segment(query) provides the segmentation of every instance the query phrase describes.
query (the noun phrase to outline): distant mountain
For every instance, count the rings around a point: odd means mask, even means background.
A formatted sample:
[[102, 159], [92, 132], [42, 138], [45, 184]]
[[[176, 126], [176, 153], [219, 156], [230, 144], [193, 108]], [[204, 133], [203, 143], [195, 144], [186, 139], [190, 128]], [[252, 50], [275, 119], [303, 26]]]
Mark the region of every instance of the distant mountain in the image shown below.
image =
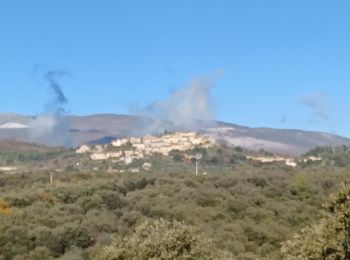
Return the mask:
[[[269, 152], [293, 155], [299, 155], [309, 150], [318, 146], [329, 146], [350, 145], [350, 139], [343, 137], [326, 133], [297, 130], [274, 129], [268, 128], [251, 128], [223, 122], [217, 122], [208, 124], [200, 121], [198, 131], [213, 137], [218, 141], [230, 145], [239, 146], [254, 150], [258, 150], [263, 149]], [[121, 137], [138, 135], [142, 134], [142, 126], [151, 120], [136, 116], [105, 114], [96, 114], [98, 115], [80, 116], [69, 116], [66, 118], [69, 123], [68, 133], [71, 138], [74, 145], [89, 144], [108, 143], [111, 139]], [[0, 114], [0, 139], [5, 140], [13, 139], [28, 142], [32, 142], [31, 137], [31, 125], [36, 117], [9, 113], [10, 114]], [[59, 130], [56, 134], [60, 134]]]
[[236, 125], [224, 123], [219, 123], [218, 127], [206, 129], [205, 131], [217, 140], [231, 145], [243, 147], [252, 150], [258, 150], [263, 149], [268, 152], [292, 155], [300, 155], [318, 146], [331, 146], [350, 145], [350, 139], [343, 137], [322, 132], [317, 132], [298, 130], [263, 128], [254, 128], [244, 127]]

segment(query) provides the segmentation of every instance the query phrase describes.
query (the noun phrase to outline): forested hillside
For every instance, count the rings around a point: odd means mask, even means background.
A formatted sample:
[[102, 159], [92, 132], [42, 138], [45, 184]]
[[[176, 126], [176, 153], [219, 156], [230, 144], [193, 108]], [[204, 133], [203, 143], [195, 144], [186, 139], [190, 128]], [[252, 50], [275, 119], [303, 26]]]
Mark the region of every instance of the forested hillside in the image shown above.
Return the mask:
[[[322, 204], [329, 194], [338, 190], [350, 180], [349, 168], [332, 165], [313, 164], [295, 168], [289, 167], [281, 163], [271, 163], [265, 164], [243, 160], [241, 149], [231, 150], [223, 148], [206, 151], [201, 167], [206, 170], [207, 175], [194, 176], [194, 161], [186, 161], [180, 153], [173, 153], [172, 160], [158, 156], [152, 158], [153, 168], [150, 172], [130, 173], [107, 173], [108, 163], [104, 162], [98, 171], [68, 167], [62, 172], [54, 174], [53, 183], [50, 183], [49, 171], [32, 171], [28, 169], [15, 174], [0, 173], [0, 252], [4, 259], [92, 259], [115, 238], [131, 237], [136, 227], [148, 220], [178, 221], [193, 228], [200, 234], [209, 239], [218, 257], [224, 252], [236, 259], [281, 259], [280, 250], [282, 242], [289, 239], [304, 226], [314, 223], [322, 216]], [[64, 151], [60, 156], [68, 156]]]

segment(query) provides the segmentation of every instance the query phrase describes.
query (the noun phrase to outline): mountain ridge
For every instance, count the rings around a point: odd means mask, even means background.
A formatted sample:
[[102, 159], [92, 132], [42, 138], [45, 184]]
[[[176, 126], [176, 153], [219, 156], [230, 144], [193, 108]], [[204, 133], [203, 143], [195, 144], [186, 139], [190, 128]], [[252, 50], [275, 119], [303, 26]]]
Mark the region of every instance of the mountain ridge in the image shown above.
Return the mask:
[[[196, 131], [203, 134], [209, 135], [219, 142], [222, 142], [228, 145], [239, 146], [253, 150], [264, 150], [269, 152], [292, 155], [300, 155], [318, 146], [331, 146], [350, 145], [350, 139], [345, 137], [325, 132], [310, 131], [294, 129], [280, 129], [265, 127], [249, 127], [221, 121], [206, 122], [200, 121], [197, 129], [175, 129], [177, 130]], [[70, 115], [63, 117], [67, 122], [68, 127], [67, 131], [75, 147], [84, 144], [92, 144], [108, 142], [113, 138], [136, 136], [141, 136], [149, 133], [143, 131], [144, 124], [153, 120], [152, 119], [134, 115], [104, 114], [81, 115]], [[28, 142], [32, 142], [30, 133], [32, 122], [38, 117], [24, 115], [13, 113], [0, 114], [0, 139], [4, 140], [11, 139]], [[8, 126], [20, 126], [23, 128], [11, 128]], [[47, 145], [44, 141], [39, 143]], [[27, 124], [28, 128], [23, 127]], [[2, 124], [6, 126], [1, 128]], [[59, 130], [56, 134], [60, 134]]]

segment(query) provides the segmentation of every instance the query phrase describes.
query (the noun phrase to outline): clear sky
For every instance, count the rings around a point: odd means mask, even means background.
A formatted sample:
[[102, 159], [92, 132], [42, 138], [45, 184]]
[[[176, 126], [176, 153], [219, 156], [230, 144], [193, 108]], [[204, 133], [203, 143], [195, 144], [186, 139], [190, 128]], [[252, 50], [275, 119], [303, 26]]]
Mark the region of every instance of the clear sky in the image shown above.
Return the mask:
[[155, 101], [165, 99], [173, 89], [187, 85], [193, 78], [203, 75], [210, 75], [219, 70], [224, 71], [213, 90], [217, 119], [249, 126], [261, 126], [326, 131], [350, 137], [350, 122], [348, 117], [350, 110], [350, 0], [332, 0], [239, 0], [137, 0], [6, 0], [0, 2], [0, 112], [16, 112], [28, 114], [40, 114], [51, 93], [38, 73], [46, 69], [69, 71], [70, 75], [61, 79], [62, 87], [69, 102], [67, 108], [71, 114], [109, 113], [128, 114], [130, 105], [137, 104], [142, 107]]

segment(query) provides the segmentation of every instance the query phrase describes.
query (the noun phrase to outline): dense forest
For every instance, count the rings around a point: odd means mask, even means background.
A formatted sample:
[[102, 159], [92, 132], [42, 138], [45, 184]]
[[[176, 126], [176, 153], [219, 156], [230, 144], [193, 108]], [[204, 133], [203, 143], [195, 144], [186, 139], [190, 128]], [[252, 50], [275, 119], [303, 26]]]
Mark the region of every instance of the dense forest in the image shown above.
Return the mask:
[[[197, 150], [191, 152], [204, 154], [200, 166], [200, 172], [207, 175], [194, 176], [194, 162], [184, 158], [182, 153], [174, 151], [171, 157], [154, 156], [148, 159], [152, 161], [153, 167], [151, 171], [143, 171], [139, 173], [112, 173], [105, 170], [114, 166], [102, 161], [97, 171], [84, 167], [79, 170], [73, 162], [83, 162], [86, 158], [77, 156], [69, 151], [36, 151], [36, 157], [23, 157], [12, 153], [10, 158], [4, 151], [1, 156], [16, 162], [22, 161], [28, 167], [15, 174], [0, 173], [0, 259], [115, 259], [108, 256], [111, 251], [121, 255], [118, 259], [147, 259], [151, 256], [155, 259], [178, 259], [170, 253], [163, 258], [146, 248], [154, 248], [158, 252], [167, 252], [170, 241], [158, 237], [171, 237], [186, 242], [177, 245], [177, 252], [189, 251], [187, 256], [180, 259], [280, 259], [291, 255], [293, 236], [307, 226], [323, 221], [324, 217], [323, 205], [331, 194], [340, 190], [350, 181], [349, 154], [347, 149], [341, 148], [335, 150], [326, 148], [313, 150], [309, 154], [328, 156], [327, 162], [303, 164], [295, 168], [289, 167], [281, 163], [264, 163], [245, 161], [244, 156], [245, 150], [221, 147], [209, 150]], [[46, 160], [56, 166], [66, 160], [70, 165], [63, 165], [63, 171], [55, 172], [51, 184], [49, 171], [45, 168], [31, 168], [30, 165], [43, 164]], [[145, 254], [137, 257], [131, 254], [136, 247]], [[129, 248], [128, 252], [122, 251], [120, 247]], [[337, 163], [338, 158], [342, 158], [342, 163]]]

